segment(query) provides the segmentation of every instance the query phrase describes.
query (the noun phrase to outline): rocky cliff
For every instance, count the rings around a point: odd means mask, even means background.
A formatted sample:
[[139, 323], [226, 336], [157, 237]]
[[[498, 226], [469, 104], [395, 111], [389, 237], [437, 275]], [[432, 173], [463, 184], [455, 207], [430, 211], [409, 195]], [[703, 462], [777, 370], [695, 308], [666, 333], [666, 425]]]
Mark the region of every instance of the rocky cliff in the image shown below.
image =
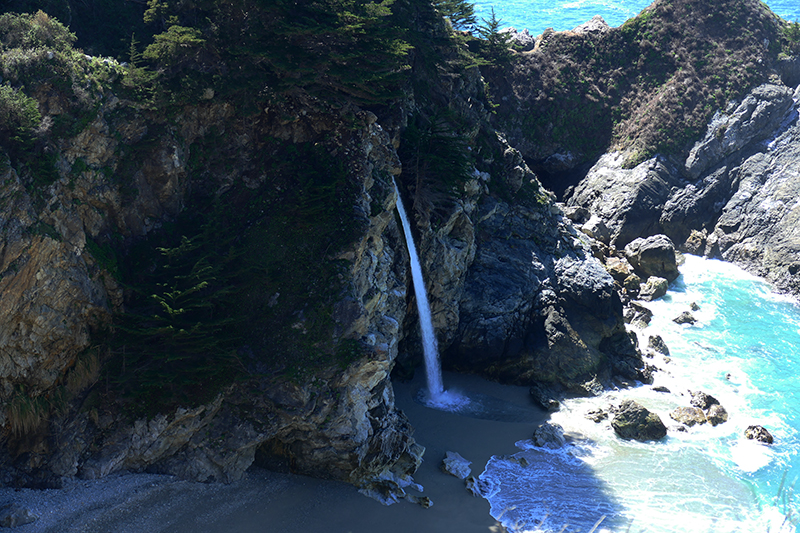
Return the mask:
[[714, 116], [704, 137], [696, 142], [685, 159], [673, 156], [657, 156], [630, 169], [623, 168], [624, 153], [611, 153], [603, 156], [575, 188], [568, 200], [569, 205], [582, 206], [602, 219], [610, 230], [608, 243], [620, 249], [636, 238], [661, 233], [668, 235], [686, 251], [734, 262], [755, 273], [765, 277], [781, 289], [798, 295], [796, 239], [793, 235], [796, 209], [791, 197], [797, 185], [797, 150], [799, 90], [782, 85], [762, 85]]
[[[507, 90], [517, 88], [524, 70], [569, 40], [585, 44], [614, 34], [613, 46], [637, 45], [657, 18], [694, 4], [687, 2], [660, 3], [616, 34], [597, 23], [573, 35], [543, 35], [527, 56], [477, 61], [464, 35], [452, 31], [429, 2], [397, 2], [393, 16], [407, 24], [415, 51], [368, 83], [338, 62], [404, 58], [409, 49], [397, 40], [372, 39], [361, 57], [339, 53], [360, 34], [325, 17], [332, 49], [326, 51], [296, 21], [278, 26], [257, 57], [272, 61], [255, 91], [252, 73], [236, 67], [238, 54], [214, 47], [250, 21], [227, 18], [212, 41], [209, 27], [171, 30], [182, 46], [147, 48], [157, 71], [78, 53], [66, 28], [44, 14], [0, 18], [4, 70], [0, 104], [11, 110], [0, 131], [7, 154], [0, 193], [0, 452], [3, 483], [52, 487], [65, 477], [95, 478], [120, 470], [165, 472], [196, 480], [235, 481], [252, 464], [352, 482], [389, 503], [403, 496], [424, 451], [404, 415], [395, 408], [391, 376], [404, 377], [420, 366], [419, 334], [405, 243], [394, 212], [398, 192], [408, 199], [444, 366], [553, 393], [596, 394], [606, 386], [650, 379], [640, 353], [624, 326], [623, 301], [639, 291], [638, 279], [620, 258], [606, 259], [635, 238], [663, 232], [684, 247], [759, 267], [794, 291], [791, 182], [797, 131], [797, 96], [776, 78], [768, 84], [746, 68], [779, 23], [757, 5], [759, 25], [725, 105], [692, 147], [655, 156], [653, 137], [603, 156], [572, 192], [565, 210], [530, 169], [576, 175], [613, 137], [609, 131], [574, 147], [558, 131], [564, 117], [529, 129], [514, 120], [542, 118], [532, 111], [509, 120]], [[636, 107], [660, 79], [638, 85], [619, 72], [611, 77], [631, 89], [621, 113]], [[283, 61], [285, 51], [296, 49], [327, 74], [316, 77]], [[282, 14], [277, 7], [261, 18], [263, 34]], [[370, 13], [361, 21], [397, 37]], [[660, 62], [640, 64], [645, 73], [661, 72], [665, 55]], [[746, 96], [735, 92], [756, 79], [759, 86]], [[499, 97], [499, 113], [492, 119], [492, 97]], [[781, 64], [790, 79], [791, 61]]]
[[[329, 102], [300, 91], [250, 112], [208, 88], [198, 101], [162, 104], [133, 85], [149, 83], [140, 69], [74, 52], [59, 24], [42, 13], [19, 22], [62, 36], [51, 56], [39, 43], [21, 43], [5, 35], [5, 54], [33, 54], [39, 63], [66, 69], [74, 83], [70, 90], [22, 71], [7, 73], [13, 84], [29, 83], [11, 96], [36, 105], [39, 115], [35, 148], [53, 164], [44, 176], [24, 152], [12, 152], [4, 167], [1, 253], [2, 295], [0, 370], [4, 483], [54, 487], [65, 477], [97, 478], [120, 470], [165, 472], [196, 480], [235, 481], [252, 464], [349, 481], [388, 501], [401, 497], [424, 453], [403, 414], [395, 408], [390, 376], [399, 358], [406, 371], [418, 364], [417, 328], [405, 248], [395, 217], [393, 175], [412, 202], [436, 328], [447, 366], [516, 383], [540, 382], [586, 392], [583, 383], [601, 384], [621, 373], [633, 379], [642, 365], [638, 353], [624, 333], [621, 305], [610, 277], [591, 254], [586, 238], [574, 229], [516, 151], [488, 125], [489, 109], [481, 73], [462, 58], [440, 17], [423, 20], [441, 39], [436, 49], [446, 59], [432, 72], [425, 63], [413, 67], [419, 85], [395, 106], [367, 111], [352, 103]], [[414, 144], [411, 132], [454, 152], [460, 178], [452, 181], [424, 144]], [[440, 173], [403, 171], [421, 161]]]

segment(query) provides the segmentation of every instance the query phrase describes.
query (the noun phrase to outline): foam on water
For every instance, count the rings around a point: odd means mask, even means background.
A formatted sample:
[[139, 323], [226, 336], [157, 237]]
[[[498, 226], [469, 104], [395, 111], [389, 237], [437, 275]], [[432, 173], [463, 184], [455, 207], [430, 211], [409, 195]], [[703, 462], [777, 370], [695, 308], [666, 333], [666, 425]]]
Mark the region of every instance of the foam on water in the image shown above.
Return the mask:
[[[535, 448], [531, 443], [517, 443], [521, 451], [513, 456], [492, 458], [481, 477], [488, 485], [500, 488], [489, 499], [494, 517], [502, 515], [504, 523], [534, 528], [547, 516], [540, 529], [558, 531], [564, 523], [574, 524], [568, 531], [588, 531], [600, 516], [607, 515], [602, 525], [614, 531], [624, 531], [633, 523], [631, 531], [704, 533], [709, 532], [795, 531], [795, 526], [786, 520], [787, 513], [798, 517], [800, 507], [791, 495], [800, 471], [800, 353], [800, 311], [793, 300], [773, 294], [767, 284], [729, 264], [689, 256], [666, 298], [645, 304], [656, 313], [649, 327], [637, 333], [644, 347], [650, 335], [660, 334], [671, 350], [668, 358], [656, 356], [653, 361], [662, 371], [656, 372], [654, 386], [666, 386], [671, 393], [658, 392], [649, 386], [607, 392], [599, 397], [572, 399], [562, 403], [562, 409], [551, 417], [575, 438], [566, 448], [555, 452]], [[708, 424], [695, 427], [684, 433], [673, 430], [659, 443], [642, 443], [618, 439], [607, 422], [597, 424], [584, 417], [588, 411], [613, 405], [629, 397], [657, 413], [668, 426], [678, 426], [668, 415], [676, 407], [690, 405], [689, 390], [701, 390], [715, 396], [729, 413], [729, 421], [714, 428]], [[777, 442], [768, 447], [745, 439], [744, 430], [755, 423], [767, 427]], [[675, 324], [671, 319], [688, 310], [693, 302], [700, 306], [693, 314], [699, 321], [693, 326]]]

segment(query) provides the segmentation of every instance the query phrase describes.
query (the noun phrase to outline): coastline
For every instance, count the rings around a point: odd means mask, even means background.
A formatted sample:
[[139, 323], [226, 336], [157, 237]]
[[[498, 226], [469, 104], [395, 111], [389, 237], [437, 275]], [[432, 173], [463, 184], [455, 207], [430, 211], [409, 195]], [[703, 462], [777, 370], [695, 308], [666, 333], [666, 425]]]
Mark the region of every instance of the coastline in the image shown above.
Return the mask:
[[40, 517], [35, 523], [14, 528], [15, 533], [98, 532], [220, 532], [301, 532], [384, 533], [431, 532], [487, 533], [497, 524], [489, 514], [489, 502], [467, 493], [463, 481], [441, 471], [439, 467], [446, 451], [455, 451], [471, 462], [472, 475], [479, 475], [492, 455], [516, 453], [515, 441], [530, 438], [535, 427], [549, 416], [531, 404], [527, 387], [500, 385], [476, 376], [444, 373], [445, 388], [485, 395], [520, 406], [530, 407], [538, 422], [500, 422], [433, 410], [416, 403], [412, 395], [424, 384], [424, 371], [419, 371], [412, 382], [394, 384], [397, 407], [405, 412], [415, 430], [415, 439], [426, 448], [424, 460], [415, 477], [434, 504], [427, 509], [404, 500], [389, 507], [358, 493], [355, 487], [344, 483], [273, 472], [255, 468], [248, 471], [244, 479], [229, 485], [196, 483], [177, 480], [173, 477], [147, 474], [126, 474], [93, 481], [72, 481], [62, 489], [45, 491], [0, 489], [0, 505], [14, 501]]

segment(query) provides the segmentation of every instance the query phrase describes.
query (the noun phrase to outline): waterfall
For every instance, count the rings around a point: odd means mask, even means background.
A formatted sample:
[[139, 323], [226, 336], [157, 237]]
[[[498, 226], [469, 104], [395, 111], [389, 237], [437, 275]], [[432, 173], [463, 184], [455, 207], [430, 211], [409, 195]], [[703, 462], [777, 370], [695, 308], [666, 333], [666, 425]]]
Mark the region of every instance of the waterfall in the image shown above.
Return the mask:
[[393, 182], [397, 196], [397, 209], [401, 219], [410, 259], [413, 283], [416, 297], [426, 370], [428, 391], [431, 401], [436, 402], [444, 393], [440, 363], [438, 357], [438, 347], [432, 324], [430, 308], [424, 283], [421, 267], [412, 235], [408, 218], [404, 209], [398, 186]]

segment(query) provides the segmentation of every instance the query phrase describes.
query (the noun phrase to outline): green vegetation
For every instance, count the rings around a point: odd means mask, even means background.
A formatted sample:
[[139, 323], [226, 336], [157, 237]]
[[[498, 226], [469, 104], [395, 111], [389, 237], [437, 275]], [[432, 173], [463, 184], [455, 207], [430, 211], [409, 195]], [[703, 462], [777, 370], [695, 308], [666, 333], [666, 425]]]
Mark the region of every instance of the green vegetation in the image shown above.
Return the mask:
[[786, 42], [784, 49], [784, 53], [787, 55], [800, 55], [800, 22], [796, 21], [787, 24], [781, 29]]
[[[483, 69], [490, 85], [500, 89], [498, 115], [503, 128], [518, 129], [527, 141], [535, 146], [559, 146], [576, 154], [582, 161], [589, 162], [611, 147], [629, 149], [637, 155], [627, 163], [632, 165], [657, 153], [680, 153], [701, 134], [712, 114], [765, 80], [780, 50], [782, 21], [757, 0], [725, 0], [711, 4], [697, 0], [673, 1], [659, 0], [620, 27], [601, 35], [577, 35], [566, 32], [544, 35], [537, 53], [520, 56], [507, 68], [498, 71]], [[537, 154], [526, 153], [529, 163], [536, 163]]]
[[458, 196], [458, 188], [469, 178], [473, 164], [468, 147], [468, 139], [454, 131], [448, 121], [441, 115], [428, 119], [418, 116], [410, 122], [404, 132], [400, 147], [399, 154], [404, 164], [403, 180], [414, 188], [413, 209], [434, 222], [446, 219], [447, 211]]
[[[104, 371], [109, 385], [106, 394], [120, 402], [131, 416], [149, 416], [180, 405], [194, 405], [208, 401], [234, 380], [274, 374], [302, 381], [324, 367], [345, 366], [361, 355], [360, 345], [353, 339], [338, 339], [333, 306], [345, 290], [338, 261], [333, 257], [352, 241], [358, 221], [352, 210], [357, 192], [341, 161], [331, 156], [322, 143], [289, 143], [271, 139], [263, 147], [256, 172], [269, 172], [272, 186], [254, 190], [239, 185], [220, 198], [197, 195], [178, 220], [134, 245], [124, 262], [117, 262], [116, 244], [87, 243], [87, 249], [106, 270], [119, 269], [121, 281], [128, 289], [125, 312], [116, 315], [113, 328], [104, 340], [111, 352]], [[206, 169], [225, 164], [224, 152], [204, 151], [194, 159], [195, 169]]]

